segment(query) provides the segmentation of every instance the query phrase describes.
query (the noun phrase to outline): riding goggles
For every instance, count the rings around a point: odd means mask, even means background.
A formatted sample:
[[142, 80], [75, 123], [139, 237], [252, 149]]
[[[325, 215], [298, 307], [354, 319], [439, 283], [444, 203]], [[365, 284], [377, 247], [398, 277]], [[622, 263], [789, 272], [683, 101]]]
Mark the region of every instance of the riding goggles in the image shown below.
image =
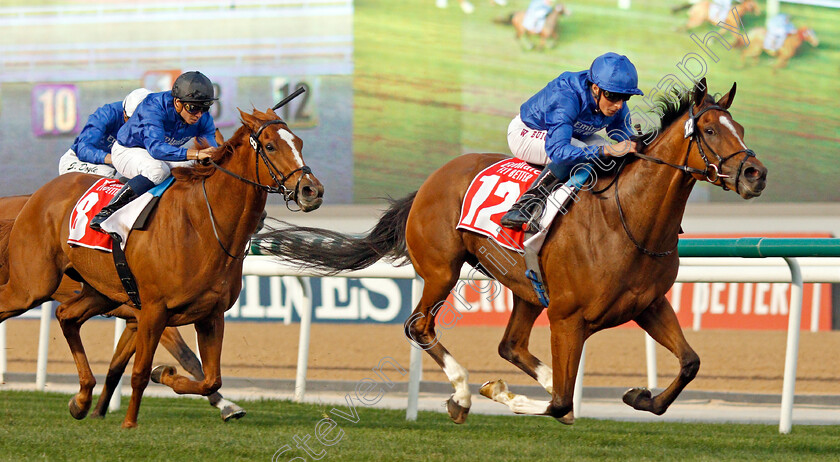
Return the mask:
[[606, 90], [602, 90], [602, 94], [604, 98], [613, 103], [617, 103], [617, 102], [621, 101], [625, 102], [629, 100], [632, 95], [631, 94], [610, 92]]
[[207, 103], [184, 103], [184, 108], [188, 113], [193, 115], [209, 111], [212, 101]]

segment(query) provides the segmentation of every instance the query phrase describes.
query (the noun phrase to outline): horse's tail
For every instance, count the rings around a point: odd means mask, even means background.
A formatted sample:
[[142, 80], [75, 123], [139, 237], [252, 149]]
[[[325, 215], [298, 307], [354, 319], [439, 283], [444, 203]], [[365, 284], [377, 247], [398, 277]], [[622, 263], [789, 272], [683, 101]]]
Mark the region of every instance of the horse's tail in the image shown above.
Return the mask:
[[512, 25], [513, 21], [513, 19], [516, 13], [512, 11], [509, 15], [505, 16], [497, 17], [493, 19], [493, 22], [497, 24], [506, 25]]
[[372, 230], [366, 236], [356, 237], [325, 229], [310, 227], [300, 227], [287, 224], [281, 228], [273, 228], [259, 235], [258, 245], [264, 252], [292, 262], [302, 267], [313, 269], [329, 274], [334, 274], [342, 271], [366, 268], [382, 258], [388, 257], [407, 265], [409, 256], [405, 238], [406, 222], [417, 192], [398, 200], [392, 200], [390, 208], [385, 212]]
[[671, 8], [671, 14], [676, 14], [684, 10], [691, 8], [693, 4], [689, 2], [675, 6]]
[[0, 220], [0, 285], [5, 284], [8, 278], [8, 252], [9, 238], [14, 220]]

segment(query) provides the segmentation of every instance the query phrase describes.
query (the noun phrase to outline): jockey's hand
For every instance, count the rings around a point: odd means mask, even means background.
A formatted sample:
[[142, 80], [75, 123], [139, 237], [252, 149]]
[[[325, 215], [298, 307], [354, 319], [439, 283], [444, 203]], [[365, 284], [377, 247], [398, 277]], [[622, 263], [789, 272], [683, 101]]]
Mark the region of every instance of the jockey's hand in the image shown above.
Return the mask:
[[106, 154], [103, 161], [104, 164], [112, 165], [112, 159], [111, 154]]
[[621, 142], [610, 145], [606, 145], [604, 148], [605, 155], [615, 157], [620, 157], [624, 156], [628, 154], [637, 152], [637, 142], [635, 141], [626, 140]]
[[212, 154], [211, 155], [212, 148], [207, 148], [200, 150], [192, 149], [188, 149], [187, 156], [187, 160], [196, 160], [200, 163], [204, 165], [208, 165]]

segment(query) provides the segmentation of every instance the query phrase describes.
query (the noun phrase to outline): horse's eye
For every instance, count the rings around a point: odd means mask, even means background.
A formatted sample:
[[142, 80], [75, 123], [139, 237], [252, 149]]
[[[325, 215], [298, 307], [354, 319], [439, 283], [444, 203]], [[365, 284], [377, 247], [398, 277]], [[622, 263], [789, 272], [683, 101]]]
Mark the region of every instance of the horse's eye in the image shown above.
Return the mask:
[[715, 135], [715, 133], [714, 129], [710, 128], [707, 128], [703, 131], [708, 135]]
[[265, 146], [267, 151], [274, 151], [275, 149], [274, 145], [271, 143], [269, 143]]

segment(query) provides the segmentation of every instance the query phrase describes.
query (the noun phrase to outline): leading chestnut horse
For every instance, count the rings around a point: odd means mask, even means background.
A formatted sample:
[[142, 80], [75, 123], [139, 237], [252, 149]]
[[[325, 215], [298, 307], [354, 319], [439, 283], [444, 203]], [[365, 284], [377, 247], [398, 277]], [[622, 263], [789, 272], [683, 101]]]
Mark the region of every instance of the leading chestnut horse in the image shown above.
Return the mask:
[[[77, 200], [98, 178], [81, 174], [63, 174], [37, 190], [23, 207], [10, 229], [0, 227], [0, 245], [9, 248], [8, 282], [0, 287], [0, 321], [19, 314], [51, 298], [65, 274], [83, 282], [81, 292], [60, 305], [56, 313], [80, 374], [80, 391], [69, 402], [71, 414], [82, 417], [90, 409], [94, 381], [78, 331], [89, 317], [109, 312], [123, 303], [133, 307], [138, 323], [131, 398], [122, 427], [136, 427], [141, 398], [150, 376], [181, 394], [211, 395], [221, 387], [220, 363], [225, 311], [232, 306], [240, 292], [243, 260], [251, 234], [256, 227], [269, 192], [281, 193], [287, 202], [294, 201], [304, 212], [319, 208], [324, 190], [301, 157], [302, 141], [290, 131], [286, 123], [271, 110], [264, 113], [256, 110], [251, 114], [240, 111], [242, 125], [226, 143], [215, 150], [212, 165], [172, 170], [177, 182], [163, 195], [146, 230], [133, 231], [124, 251], [136, 279], [143, 309], [133, 305], [123, 288], [109, 253], [67, 245], [69, 217]], [[205, 379], [196, 381], [180, 375], [170, 366], [151, 369], [154, 352], [165, 326], [195, 324]]]
[[[131, 307], [120, 307], [106, 315], [126, 318], [127, 323], [115, 349], [101, 394], [91, 417], [102, 417], [106, 415], [111, 397], [124, 372], [129, 360], [135, 353], [137, 322]], [[200, 380], [204, 378], [200, 361], [186, 343], [176, 327], [167, 327], [162, 334], [160, 342], [187, 372]], [[0, 222], [7, 221], [4, 225], [10, 227], [18, 214], [30, 197], [29, 195], [0, 197]], [[218, 408], [224, 421], [243, 417], [247, 412], [237, 404], [225, 399], [218, 391], [206, 397], [211, 405]], [[81, 291], [81, 284], [65, 275], [52, 299], [62, 304]], [[4, 266], [8, 256], [6, 248], [0, 248], [0, 267]], [[7, 272], [0, 269], [0, 284], [6, 284]]]
[[[466, 190], [477, 173], [508, 156], [497, 154], [470, 154], [459, 156], [430, 175], [417, 192], [395, 202], [366, 237], [353, 237], [327, 230], [289, 226], [268, 233], [261, 245], [276, 256], [328, 272], [362, 268], [384, 257], [409, 257], [418, 275], [425, 281], [422, 297], [405, 327], [407, 336], [429, 354], [443, 370], [456, 391], [447, 402], [450, 418], [458, 424], [466, 420], [471, 403], [467, 370], [458, 363], [435, 335], [435, 316], [443, 311], [451, 328], [454, 308], [444, 303], [457, 282], [463, 263], [479, 264], [513, 292], [514, 306], [498, 351], [500, 355], [538, 381], [552, 397], [545, 402], [510, 393], [502, 380], [485, 383], [480, 393], [523, 414], [549, 415], [571, 424], [573, 389], [584, 342], [594, 333], [632, 320], [679, 359], [680, 373], [662, 393], [654, 397], [646, 388], [631, 388], [622, 399], [633, 408], [661, 415], [699, 370], [699, 357], [686, 342], [675, 314], [665, 295], [677, 277], [679, 262], [676, 250], [681, 221], [689, 194], [697, 181], [706, 181], [748, 199], [760, 195], [766, 184], [767, 170], [743, 142], [743, 129], [728, 112], [735, 95], [735, 86], [718, 101], [707, 95], [705, 78], [678, 103], [669, 104], [662, 118], [662, 132], [649, 134], [646, 152], [595, 181], [594, 190], [582, 193], [570, 210], [551, 226], [539, 258], [550, 300], [546, 311], [550, 325], [551, 367], [528, 352], [531, 329], [543, 309], [526, 275], [524, 256], [490, 243], [485, 236], [456, 229]], [[693, 120], [693, 131], [684, 131], [688, 118]]]

